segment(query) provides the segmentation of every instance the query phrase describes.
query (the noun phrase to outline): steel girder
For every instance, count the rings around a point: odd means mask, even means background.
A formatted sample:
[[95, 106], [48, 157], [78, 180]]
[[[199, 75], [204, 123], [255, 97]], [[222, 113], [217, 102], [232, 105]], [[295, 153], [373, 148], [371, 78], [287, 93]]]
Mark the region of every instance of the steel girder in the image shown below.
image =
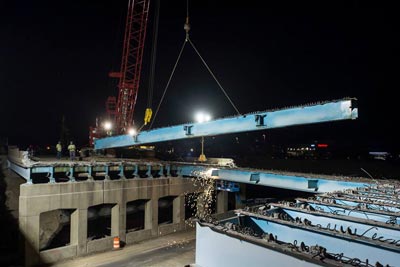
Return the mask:
[[321, 193], [337, 191], [347, 189], [354, 189], [368, 186], [371, 184], [361, 181], [356, 181], [336, 180], [314, 175], [311, 177], [306, 175], [294, 174], [286, 174], [276, 173], [269, 171], [253, 169], [229, 168], [221, 168], [201, 166], [180, 166], [179, 171], [180, 174], [186, 176], [196, 176], [224, 180], [234, 182], [243, 183], [280, 188], [315, 193]]
[[368, 219], [359, 219], [344, 215], [340, 215], [317, 211], [309, 211], [304, 209], [277, 204], [273, 203], [272, 207], [278, 207], [287, 214], [294, 220], [297, 218], [303, 221], [306, 219], [314, 225], [318, 225], [319, 227], [333, 231], [343, 231], [354, 236], [363, 236], [371, 238], [376, 237], [382, 237], [381, 240], [398, 240], [400, 237], [400, 228], [395, 225], [385, 223], [381, 223]]
[[331, 178], [329, 176], [300, 174], [294, 173], [278, 173], [264, 170], [226, 167], [222, 168], [218, 168], [214, 165], [202, 165], [174, 162], [157, 162], [153, 163], [147, 162], [100, 162], [96, 163], [90, 162], [82, 162], [74, 164], [66, 163], [57, 163], [53, 164], [44, 162], [39, 165], [27, 166], [20, 166], [9, 159], [10, 168], [21, 176], [26, 179], [28, 183], [32, 183], [32, 174], [44, 174], [50, 178], [50, 182], [55, 182], [53, 178], [55, 173], [65, 173], [74, 182], [73, 175], [76, 171], [86, 173], [90, 177], [94, 171], [104, 173], [107, 177], [109, 171], [113, 171], [120, 170], [122, 175], [124, 171], [133, 173], [136, 178], [138, 166], [146, 166], [151, 169], [153, 165], [158, 166], [162, 169], [165, 168], [167, 177], [171, 175], [170, 171], [171, 167], [176, 168], [177, 175], [185, 177], [197, 177], [210, 178], [222, 181], [227, 181], [273, 187], [315, 193], [321, 193], [330, 192], [347, 189], [353, 189], [365, 187], [371, 185], [366, 182], [361, 180], [349, 181]]
[[298, 203], [305, 203], [309, 205], [314, 209], [319, 211], [346, 216], [354, 217], [355, 218], [366, 219], [370, 220], [384, 223], [391, 222], [398, 225], [400, 224], [400, 220], [399, 213], [391, 212], [387, 211], [370, 209], [354, 206], [350, 206], [339, 204], [332, 204], [320, 202], [318, 201], [301, 199], [297, 199]]
[[308, 245], [311, 246], [317, 245], [326, 248], [329, 252], [337, 254], [344, 253], [348, 257], [363, 260], [369, 259], [367, 260], [372, 263], [379, 262], [384, 262], [392, 266], [398, 265], [399, 247], [393, 244], [384, 243], [367, 237], [357, 237], [344, 233], [340, 233], [334, 232], [317, 227], [313, 227], [289, 222], [271, 217], [262, 216], [240, 211], [240, 215], [248, 216], [252, 222], [258, 226], [265, 233], [271, 233], [277, 237], [277, 240], [293, 244], [299, 242], [303, 242]]
[[169, 127], [162, 128], [141, 132], [135, 136], [127, 135], [122, 135], [104, 138], [95, 140], [95, 149], [102, 149], [146, 144], [166, 141], [175, 140], [205, 136], [211, 136], [234, 133], [262, 130], [292, 126], [318, 123], [332, 121], [354, 119], [358, 118], [358, 110], [355, 106], [355, 99], [343, 99], [319, 104], [290, 108], [272, 111], [257, 112], [200, 123], [190, 123]]

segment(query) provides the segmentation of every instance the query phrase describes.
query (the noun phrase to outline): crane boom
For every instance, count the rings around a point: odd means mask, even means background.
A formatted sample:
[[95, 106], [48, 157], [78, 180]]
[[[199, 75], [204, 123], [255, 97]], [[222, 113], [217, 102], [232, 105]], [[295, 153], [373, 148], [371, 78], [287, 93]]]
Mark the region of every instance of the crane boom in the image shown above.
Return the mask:
[[124, 37], [120, 72], [109, 73], [111, 77], [119, 78], [118, 86], [119, 90], [115, 113], [116, 132], [121, 133], [126, 133], [127, 129], [132, 126], [133, 120], [133, 115], [137, 97], [140, 80], [142, 62], [146, 32], [149, 9], [149, 4], [150, 0], [140, 0], [142, 1], [129, 0]]
[[118, 84], [118, 99], [114, 96], [108, 96], [106, 103], [106, 111], [108, 116], [114, 123], [113, 129], [102, 129], [96, 118], [96, 127], [90, 127], [89, 136], [89, 145], [93, 146], [95, 140], [104, 136], [113, 134], [125, 134], [133, 124], [133, 115], [138, 93], [140, 80], [144, 47], [149, 9], [150, 0], [128, 0], [128, 7], [127, 11], [123, 45], [121, 65], [119, 72], [113, 72], [109, 73], [110, 77], [119, 79]]

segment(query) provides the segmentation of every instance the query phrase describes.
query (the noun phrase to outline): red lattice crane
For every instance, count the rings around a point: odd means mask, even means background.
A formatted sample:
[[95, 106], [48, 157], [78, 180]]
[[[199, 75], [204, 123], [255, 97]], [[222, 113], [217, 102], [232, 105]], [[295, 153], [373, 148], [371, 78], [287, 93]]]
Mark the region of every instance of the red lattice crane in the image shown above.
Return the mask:
[[[108, 76], [119, 79], [118, 86], [119, 93], [117, 100], [114, 95], [107, 98], [106, 105], [107, 114], [113, 122], [113, 133], [120, 134], [124, 134], [132, 127], [134, 110], [138, 93], [140, 80], [143, 54], [150, 0], [128, 0], [128, 9], [126, 19], [123, 47], [122, 54], [121, 67], [119, 72], [111, 72]], [[103, 136], [107, 133], [97, 125], [90, 128], [90, 145], [92, 146], [95, 139]]]

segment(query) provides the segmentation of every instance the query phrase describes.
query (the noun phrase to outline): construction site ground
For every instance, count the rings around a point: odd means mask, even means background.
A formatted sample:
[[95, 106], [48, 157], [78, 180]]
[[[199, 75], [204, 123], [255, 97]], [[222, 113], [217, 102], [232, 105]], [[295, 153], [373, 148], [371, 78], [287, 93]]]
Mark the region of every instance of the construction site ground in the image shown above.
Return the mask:
[[85, 266], [90, 267], [94, 266], [109, 267], [122, 267], [126, 266], [133, 267], [142, 267], [146, 266], [159, 267], [178, 267], [189, 266], [195, 262], [195, 230], [192, 229], [187, 231], [176, 233], [145, 241], [116, 250], [91, 255], [61, 262], [50, 266], [61, 267], [81, 267]]

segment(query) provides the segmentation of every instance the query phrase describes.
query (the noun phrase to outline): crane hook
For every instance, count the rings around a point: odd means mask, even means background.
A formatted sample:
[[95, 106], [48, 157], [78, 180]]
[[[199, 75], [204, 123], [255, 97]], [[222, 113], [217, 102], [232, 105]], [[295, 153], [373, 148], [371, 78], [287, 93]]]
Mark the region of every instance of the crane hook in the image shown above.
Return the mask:
[[187, 3], [187, 10], [186, 10], [187, 12], [186, 21], [184, 25], [184, 29], [186, 32], [186, 37], [185, 41], [187, 42], [189, 39], [189, 32], [190, 28], [189, 19], [189, 0], [187, 0], [186, 5]]
[[186, 41], [190, 40], [189, 39], [189, 29], [190, 31], [189, 17], [186, 17], [186, 21], [184, 25], [184, 29], [186, 32]]

